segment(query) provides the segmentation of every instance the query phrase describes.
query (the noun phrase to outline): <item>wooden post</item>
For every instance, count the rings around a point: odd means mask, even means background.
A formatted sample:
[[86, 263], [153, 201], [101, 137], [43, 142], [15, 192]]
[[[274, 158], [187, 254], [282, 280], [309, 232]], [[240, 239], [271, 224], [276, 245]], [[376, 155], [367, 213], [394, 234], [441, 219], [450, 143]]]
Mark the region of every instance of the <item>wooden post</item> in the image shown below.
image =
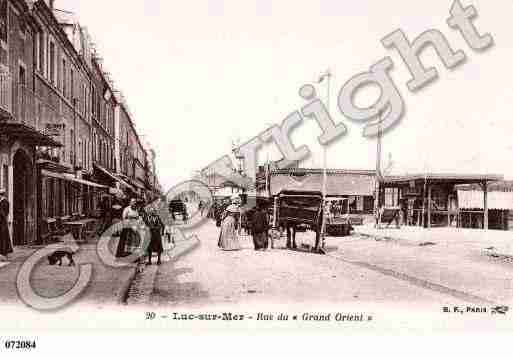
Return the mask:
[[432, 189], [431, 185], [428, 185], [428, 192], [427, 197], [428, 195], [427, 206], [427, 228], [431, 228], [431, 199]]
[[277, 219], [277, 212], [278, 198], [276, 195], [274, 198], [273, 219], [273, 229], [277, 228], [278, 224]]
[[486, 182], [484, 182], [482, 186], [483, 190], [483, 204], [484, 212], [483, 229], [488, 231], [489, 227], [488, 208], [488, 183]]
[[446, 205], [447, 211], [447, 227], [449, 227], [451, 226], [450, 213], [450, 203], [451, 205], [450, 198], [451, 200], [449, 193], [447, 193], [447, 207]]

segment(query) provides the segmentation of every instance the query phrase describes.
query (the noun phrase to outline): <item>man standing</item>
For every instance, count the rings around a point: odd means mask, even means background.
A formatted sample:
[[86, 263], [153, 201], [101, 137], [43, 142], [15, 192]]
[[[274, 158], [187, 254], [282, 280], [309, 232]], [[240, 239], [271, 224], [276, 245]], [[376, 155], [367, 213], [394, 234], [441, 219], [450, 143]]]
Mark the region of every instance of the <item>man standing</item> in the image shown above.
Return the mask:
[[204, 200], [200, 200], [198, 204], [198, 209], [200, 213], [200, 216], [203, 217], [204, 213], [205, 205], [203, 201]]
[[268, 239], [269, 221], [268, 217], [267, 212], [263, 206], [259, 204], [253, 216], [252, 221], [252, 226], [251, 226], [254, 245], [256, 250], [266, 250], [268, 246]]
[[100, 207], [100, 217], [101, 223], [98, 229], [98, 230], [97, 234], [100, 236], [111, 226], [113, 218], [112, 217], [111, 199], [108, 195], [104, 195], [101, 200]]
[[10, 205], [5, 195], [5, 189], [0, 188], [0, 255], [5, 256], [7, 259], [8, 254], [13, 252], [12, 244], [11, 243], [9, 230], [8, 223], [9, 209]]
[[297, 228], [295, 224], [291, 222], [287, 222], [286, 225], [287, 240], [286, 247], [289, 249], [297, 249], [296, 238], [296, 232]]

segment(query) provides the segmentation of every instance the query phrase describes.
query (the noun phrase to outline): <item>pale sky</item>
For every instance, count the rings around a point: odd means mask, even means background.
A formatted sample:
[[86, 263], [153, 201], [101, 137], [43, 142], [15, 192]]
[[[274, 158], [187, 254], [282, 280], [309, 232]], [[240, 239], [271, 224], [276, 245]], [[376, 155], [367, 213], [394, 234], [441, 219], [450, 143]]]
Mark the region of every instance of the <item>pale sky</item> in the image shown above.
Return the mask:
[[[480, 16], [473, 22], [481, 34], [490, 33], [496, 42], [493, 47], [481, 53], [471, 50], [460, 34], [446, 25], [452, 0], [413, 1], [409, 0], [313, 0], [295, 1], [259, 0], [197, 0], [179, 1], [56, 0], [56, 7], [76, 12], [82, 24], [86, 25], [103, 55], [105, 65], [126, 97], [138, 128], [156, 149], [158, 175], [165, 189], [190, 177], [193, 171], [230, 152], [232, 140], [247, 141], [272, 124], [279, 124], [289, 114], [306, 104], [297, 94], [301, 85], [315, 81], [328, 67], [333, 74], [330, 103], [334, 119], [347, 125], [350, 133], [328, 147], [328, 167], [337, 168], [373, 169], [375, 165], [375, 141], [362, 137], [363, 124], [347, 120], [335, 106], [340, 87], [348, 80], [388, 55], [395, 63], [391, 75], [406, 104], [406, 112], [400, 124], [383, 138], [383, 161], [386, 165], [388, 154], [392, 154], [394, 173], [431, 171], [436, 172], [497, 173], [513, 179], [513, 71], [508, 67], [513, 61], [513, 37], [511, 33], [511, 17], [513, 6], [511, 0], [461, 0], [463, 6], [474, 5]], [[436, 66], [440, 78], [414, 94], [405, 86], [411, 76], [397, 52], [383, 48], [379, 40], [399, 27], [411, 41], [427, 29], [437, 28], [446, 36], [454, 50], [464, 50], [467, 62], [450, 71], [446, 69], [430, 47], [422, 57], [427, 67]], [[303, 164], [309, 167], [322, 165], [322, 151], [317, 139], [321, 131], [314, 121], [306, 119], [291, 135], [296, 146], [308, 145], [314, 156]], [[271, 159], [280, 159], [274, 147], [262, 150], [263, 160], [269, 150]], [[379, 92], [366, 91], [368, 106]], [[320, 86], [317, 91], [325, 97], [327, 88]]]

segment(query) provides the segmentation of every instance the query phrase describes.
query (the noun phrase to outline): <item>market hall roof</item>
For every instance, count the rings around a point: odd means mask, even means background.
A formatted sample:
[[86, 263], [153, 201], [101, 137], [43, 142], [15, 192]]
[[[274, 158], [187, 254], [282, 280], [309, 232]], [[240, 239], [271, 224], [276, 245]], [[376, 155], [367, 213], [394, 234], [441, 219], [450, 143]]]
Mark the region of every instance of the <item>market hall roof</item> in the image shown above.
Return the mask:
[[[271, 171], [271, 174], [285, 174], [294, 173], [301, 174], [299, 173], [314, 174], [323, 174], [324, 170], [323, 168], [286, 168], [282, 169], [276, 169]], [[375, 176], [375, 170], [350, 169], [333, 169], [327, 168], [326, 171], [327, 174], [355, 174], [371, 176]]]
[[[513, 181], [509, 180], [505, 180], [503, 181], [499, 181], [490, 183], [488, 186], [488, 191], [490, 192], [494, 191], [501, 192], [513, 192]], [[480, 191], [481, 187], [477, 184], [469, 184], [467, 185], [459, 185], [457, 186], [457, 190], [468, 191], [475, 190]]]
[[[375, 171], [365, 170], [327, 169], [326, 190], [327, 196], [352, 196], [356, 195], [363, 196], [373, 196], [375, 187]], [[276, 195], [283, 190], [312, 191], [322, 191], [323, 177], [323, 169], [299, 169], [284, 169], [271, 171], [271, 181], [270, 179], [271, 194]]]
[[388, 176], [384, 177], [379, 181], [382, 183], [396, 184], [407, 183], [413, 181], [426, 181], [432, 183], [444, 183], [459, 184], [467, 184], [487, 182], [491, 182], [502, 181], [504, 177], [502, 175], [494, 174], [475, 174], [433, 173], [428, 173], [426, 174], [416, 174], [400, 176]]

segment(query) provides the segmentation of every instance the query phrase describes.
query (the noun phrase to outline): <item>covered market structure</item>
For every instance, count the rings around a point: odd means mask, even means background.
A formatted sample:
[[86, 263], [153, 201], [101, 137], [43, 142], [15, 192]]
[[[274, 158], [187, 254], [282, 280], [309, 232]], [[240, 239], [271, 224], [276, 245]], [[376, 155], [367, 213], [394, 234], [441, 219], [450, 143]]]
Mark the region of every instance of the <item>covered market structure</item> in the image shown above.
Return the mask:
[[[459, 227], [468, 226], [465, 213], [472, 211], [474, 218], [482, 218], [482, 222], [478, 224], [480, 228], [489, 229], [490, 199], [495, 205], [501, 194], [489, 195], [491, 183], [503, 180], [503, 176], [494, 174], [481, 175], [473, 174], [442, 174], [428, 173], [426, 174], [395, 176], [388, 176], [380, 178], [378, 182], [378, 206], [400, 206], [407, 225], [421, 226], [429, 228], [433, 226], [454, 226]], [[461, 185], [473, 186], [466, 189], [471, 188], [481, 193], [480, 196], [469, 193], [462, 193]], [[472, 208], [466, 208], [471, 203]], [[481, 202], [479, 206], [475, 201]]]

